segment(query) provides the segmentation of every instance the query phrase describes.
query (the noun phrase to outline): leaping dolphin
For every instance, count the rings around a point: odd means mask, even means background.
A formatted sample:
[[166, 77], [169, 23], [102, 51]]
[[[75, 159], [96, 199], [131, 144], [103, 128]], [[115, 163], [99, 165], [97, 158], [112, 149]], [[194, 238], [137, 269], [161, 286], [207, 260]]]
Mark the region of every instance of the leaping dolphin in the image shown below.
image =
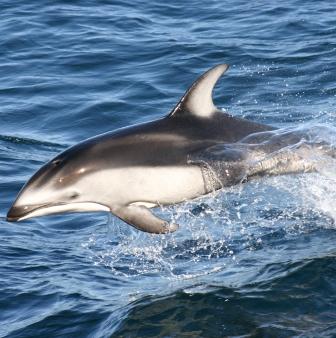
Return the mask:
[[[179, 226], [161, 219], [152, 213], [150, 209], [158, 206], [175, 204], [202, 196], [226, 186], [233, 185], [256, 176], [293, 172], [312, 171], [311, 166], [306, 163], [300, 153], [290, 154], [286, 152], [269, 157], [266, 155], [280, 149], [281, 141], [264, 141], [274, 138], [273, 132], [275, 128], [232, 116], [216, 108], [212, 99], [213, 88], [220, 77], [229, 67], [225, 64], [221, 64], [209, 70], [193, 83], [170, 113], [161, 119], [120, 129], [88, 139], [64, 151], [38, 170], [23, 187], [7, 215], [7, 221], [18, 221], [33, 217], [66, 212], [99, 211], [107, 211], [139, 230], [151, 233], [165, 233], [175, 231]], [[248, 152], [243, 145], [249, 143]]]

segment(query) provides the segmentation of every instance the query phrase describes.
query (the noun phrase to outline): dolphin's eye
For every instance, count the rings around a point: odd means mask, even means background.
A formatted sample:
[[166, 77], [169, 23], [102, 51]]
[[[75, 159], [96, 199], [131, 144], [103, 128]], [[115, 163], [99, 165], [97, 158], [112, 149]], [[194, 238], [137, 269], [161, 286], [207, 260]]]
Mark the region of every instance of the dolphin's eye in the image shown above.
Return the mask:
[[60, 164], [61, 163], [61, 159], [57, 159], [53, 161], [52, 164], [56, 166]]
[[79, 193], [77, 192], [73, 192], [71, 193], [70, 193], [69, 197], [70, 199], [74, 199], [78, 197], [79, 195]]

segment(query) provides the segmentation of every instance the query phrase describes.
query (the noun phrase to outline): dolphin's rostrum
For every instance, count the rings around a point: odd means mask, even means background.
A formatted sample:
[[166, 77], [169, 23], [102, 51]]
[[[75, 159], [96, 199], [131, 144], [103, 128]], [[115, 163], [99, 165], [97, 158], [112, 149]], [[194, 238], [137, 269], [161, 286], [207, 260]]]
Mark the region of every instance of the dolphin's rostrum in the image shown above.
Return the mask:
[[[16, 221], [38, 216], [66, 212], [91, 211], [108, 211], [138, 229], [152, 233], [165, 233], [175, 231], [178, 226], [167, 222], [154, 215], [150, 209], [157, 206], [175, 204], [201, 196], [226, 186], [230, 186], [260, 175], [310, 171], [315, 169], [304, 160], [305, 147], [296, 152], [288, 153], [279, 152], [281, 142], [272, 136], [274, 128], [232, 116], [217, 109], [213, 103], [212, 92], [217, 81], [228, 68], [227, 64], [221, 64], [209, 70], [193, 83], [169, 115], [157, 120], [124, 128], [88, 139], [66, 150], [37, 171], [22, 189], [8, 213], [7, 221]], [[265, 143], [264, 139], [273, 140]]]

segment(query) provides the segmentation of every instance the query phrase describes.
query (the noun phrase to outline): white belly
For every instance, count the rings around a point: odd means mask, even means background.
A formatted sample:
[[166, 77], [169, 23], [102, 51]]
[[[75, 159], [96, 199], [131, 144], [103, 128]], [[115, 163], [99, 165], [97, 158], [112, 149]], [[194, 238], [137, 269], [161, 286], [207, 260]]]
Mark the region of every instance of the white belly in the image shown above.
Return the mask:
[[150, 206], [172, 204], [195, 198], [206, 193], [201, 169], [196, 166], [184, 167], [168, 167], [147, 167], [141, 168], [137, 167], [125, 168], [120, 168], [101, 172], [99, 176], [94, 178], [94, 185], [99, 185], [104, 199], [109, 200], [109, 203], [116, 204], [130, 204], [135, 203]]

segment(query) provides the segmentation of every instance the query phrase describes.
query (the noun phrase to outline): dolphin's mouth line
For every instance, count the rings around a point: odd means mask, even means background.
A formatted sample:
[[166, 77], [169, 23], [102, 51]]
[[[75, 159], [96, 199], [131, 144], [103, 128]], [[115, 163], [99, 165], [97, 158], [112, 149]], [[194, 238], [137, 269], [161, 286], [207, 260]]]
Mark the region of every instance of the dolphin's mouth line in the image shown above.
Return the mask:
[[41, 205], [37, 206], [25, 207], [18, 207], [12, 206], [7, 215], [7, 221], [19, 221], [34, 217], [43, 216], [54, 214], [57, 214], [65, 212], [84, 212], [101, 211], [105, 211], [109, 212], [112, 210], [107, 206], [102, 204], [91, 202], [75, 202], [71, 203], [59, 202], [57, 203], [48, 203]]
[[[19, 221], [25, 218], [30, 214], [39, 210], [47, 208], [51, 206], [56, 206], [61, 205], [66, 203], [52, 203], [54, 204], [48, 203], [46, 203], [41, 205], [33, 207], [34, 206], [26, 207], [28, 206], [22, 207], [18, 207], [12, 206], [7, 214], [7, 218], [6, 216], [7, 221]], [[19, 210], [23, 210], [20, 213]]]

